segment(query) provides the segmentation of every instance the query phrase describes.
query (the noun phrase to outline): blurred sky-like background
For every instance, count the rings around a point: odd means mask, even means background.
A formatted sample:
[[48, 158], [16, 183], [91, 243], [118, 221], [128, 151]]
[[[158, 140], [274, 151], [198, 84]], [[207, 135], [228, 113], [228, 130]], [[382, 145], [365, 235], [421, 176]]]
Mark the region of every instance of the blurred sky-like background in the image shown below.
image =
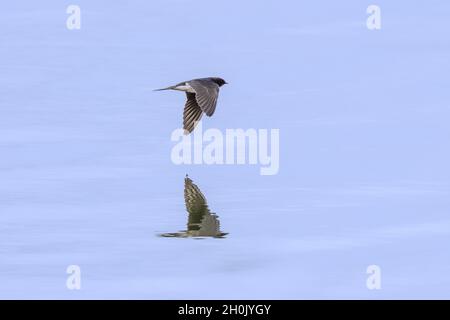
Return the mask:
[[[179, 299], [426, 298], [450, 298], [450, 125], [450, 2], [442, 0], [420, 1], [206, 1], [162, 0], [98, 1], [17, 1], [1, 3], [0, 25], [0, 298], [139, 298]], [[259, 166], [175, 165], [171, 162], [171, 132], [181, 125], [185, 96], [178, 92], [152, 92], [153, 89], [204, 76], [221, 76], [231, 84], [222, 88], [215, 116], [203, 121], [203, 128], [280, 128], [280, 169], [277, 176], [259, 176]], [[207, 197], [211, 210], [219, 215], [223, 231], [230, 234], [224, 239], [185, 239], [157, 237], [159, 233], [185, 229], [187, 220], [183, 197], [183, 179], [187, 173]], [[67, 265], [81, 266], [82, 290], [73, 291], [66, 289]], [[66, 7], [72, 3], [81, 7], [81, 30], [66, 29]], [[374, 263], [382, 269], [382, 290], [368, 290], [366, 268]], [[371, 3], [381, 6], [381, 30], [368, 31], [366, 9]]]

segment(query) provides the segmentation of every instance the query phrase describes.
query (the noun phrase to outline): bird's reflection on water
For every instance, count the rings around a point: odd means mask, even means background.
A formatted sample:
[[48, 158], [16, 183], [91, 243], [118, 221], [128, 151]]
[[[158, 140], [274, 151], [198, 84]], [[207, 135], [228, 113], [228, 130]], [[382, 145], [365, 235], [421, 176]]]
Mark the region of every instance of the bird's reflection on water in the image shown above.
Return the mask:
[[205, 237], [224, 238], [227, 234], [220, 231], [220, 223], [217, 215], [209, 210], [206, 199], [200, 190], [186, 174], [184, 185], [184, 197], [186, 208], [188, 215], [187, 230], [174, 233], [164, 233], [159, 235], [163, 237], [177, 237], [181, 238], [196, 237], [200, 238]]

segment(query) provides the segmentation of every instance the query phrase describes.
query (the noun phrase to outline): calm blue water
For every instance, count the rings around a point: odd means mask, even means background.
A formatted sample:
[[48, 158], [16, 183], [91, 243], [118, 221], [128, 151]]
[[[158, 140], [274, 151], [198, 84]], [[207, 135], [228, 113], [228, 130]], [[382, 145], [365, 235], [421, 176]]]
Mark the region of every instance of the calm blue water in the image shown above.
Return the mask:
[[[46, 1], [19, 1], [1, 4], [0, 26], [0, 298], [124, 298], [232, 299], [369, 298], [450, 298], [450, 211], [449, 86], [450, 60], [450, 4], [445, 1], [377, 1], [382, 13], [382, 30], [370, 31], [365, 27], [369, 2], [353, 1], [228, 1], [224, 2], [168, 0], [118, 2], [81, 0], [74, 2]], [[218, 75], [231, 83], [222, 89], [216, 114], [203, 122], [203, 128], [280, 128], [280, 172], [274, 176], [261, 176], [257, 165], [174, 165], [170, 158], [172, 131], [181, 125], [184, 94], [175, 92], [155, 93], [152, 89], [199, 77]], [[158, 235], [185, 230], [188, 219], [184, 201], [184, 177], [188, 173], [208, 200], [210, 210], [218, 215], [224, 239], [165, 238]], [[82, 18], [80, 31], [66, 29], [67, 5], [80, 5]], [[66, 269], [70, 264], [81, 267], [81, 290], [66, 289]], [[366, 289], [366, 269], [370, 265], [381, 266], [381, 290]]]

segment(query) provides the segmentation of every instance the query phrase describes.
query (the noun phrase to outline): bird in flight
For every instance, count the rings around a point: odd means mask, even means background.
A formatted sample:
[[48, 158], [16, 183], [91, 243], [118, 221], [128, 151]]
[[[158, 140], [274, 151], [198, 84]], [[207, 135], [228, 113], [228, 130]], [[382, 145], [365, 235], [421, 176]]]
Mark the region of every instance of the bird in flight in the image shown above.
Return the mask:
[[188, 215], [187, 230], [175, 233], [166, 233], [159, 235], [163, 237], [177, 237], [182, 238], [195, 237], [206, 237], [223, 238], [228, 234], [220, 231], [220, 223], [217, 215], [211, 212], [209, 208], [205, 197], [195, 183], [186, 175], [184, 186], [184, 197], [186, 208]]
[[183, 115], [183, 126], [186, 135], [192, 132], [204, 113], [209, 117], [210, 117], [214, 114], [219, 94], [219, 88], [225, 84], [227, 84], [227, 82], [221, 78], [215, 77], [211, 77], [207, 78], [203, 78], [190, 80], [165, 88], [153, 90], [155, 91], [170, 90], [186, 91], [187, 100], [185, 104]]

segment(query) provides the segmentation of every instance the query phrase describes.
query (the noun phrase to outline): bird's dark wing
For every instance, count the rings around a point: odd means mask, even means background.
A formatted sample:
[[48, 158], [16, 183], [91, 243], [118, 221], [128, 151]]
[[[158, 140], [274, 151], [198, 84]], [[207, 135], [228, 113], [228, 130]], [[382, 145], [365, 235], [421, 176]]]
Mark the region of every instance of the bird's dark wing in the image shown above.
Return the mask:
[[205, 213], [209, 213], [209, 208], [208, 210], [206, 199], [202, 193], [189, 177], [185, 177], [184, 193], [184, 197], [185, 201], [186, 209], [190, 215], [198, 216], [202, 217]]
[[221, 237], [226, 235], [220, 232], [220, 224], [217, 214], [211, 213], [208, 207], [206, 199], [200, 190], [193, 182], [190, 178], [186, 176], [185, 181], [184, 193], [186, 208], [189, 214], [187, 227], [192, 236], [196, 236]]
[[216, 237], [221, 235], [220, 230], [220, 222], [216, 214], [210, 212], [205, 197], [198, 187], [194, 184], [190, 178], [186, 177], [184, 180], [184, 200], [186, 204], [186, 209], [189, 213], [188, 224], [188, 231], [196, 236], [205, 237]]
[[196, 100], [202, 111], [206, 113], [207, 116], [211, 116], [214, 114], [218, 98], [219, 90], [219, 86], [214, 82], [207, 79], [197, 79], [195, 80], [188, 81], [188, 84], [193, 88], [195, 92], [195, 96]]
[[191, 133], [194, 129], [197, 123], [201, 119], [202, 115], [202, 110], [199, 106], [196, 100], [195, 95], [196, 94], [187, 92], [186, 94], [187, 96], [187, 100], [184, 108], [183, 117], [183, 127], [185, 131], [185, 133]]

